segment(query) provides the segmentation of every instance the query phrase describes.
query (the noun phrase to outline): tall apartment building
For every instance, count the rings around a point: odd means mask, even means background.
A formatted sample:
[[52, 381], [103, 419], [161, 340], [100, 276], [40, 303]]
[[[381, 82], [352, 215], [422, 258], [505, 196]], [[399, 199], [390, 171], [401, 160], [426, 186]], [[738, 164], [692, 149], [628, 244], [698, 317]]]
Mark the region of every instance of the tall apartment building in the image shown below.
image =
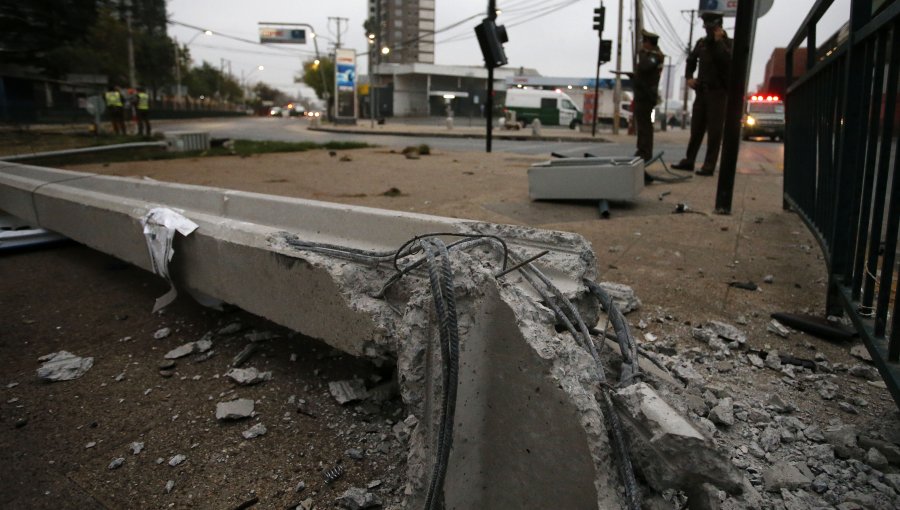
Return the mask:
[[369, 19], [377, 19], [380, 15], [381, 27], [380, 39], [381, 46], [389, 48], [390, 52], [381, 58], [383, 63], [396, 63], [400, 64], [421, 63], [434, 64], [434, 56], [435, 0], [368, 0]]

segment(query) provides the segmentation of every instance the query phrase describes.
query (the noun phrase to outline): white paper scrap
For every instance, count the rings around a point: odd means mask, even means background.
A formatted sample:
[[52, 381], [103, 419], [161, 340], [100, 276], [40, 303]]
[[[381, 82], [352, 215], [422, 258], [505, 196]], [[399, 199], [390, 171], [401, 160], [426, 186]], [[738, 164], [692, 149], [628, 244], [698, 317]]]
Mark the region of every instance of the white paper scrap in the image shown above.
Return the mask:
[[153, 311], [156, 312], [171, 303], [177, 295], [177, 291], [169, 274], [168, 265], [174, 255], [173, 240], [176, 231], [186, 237], [198, 228], [197, 224], [177, 212], [167, 208], [153, 208], [141, 220], [154, 272], [169, 281], [170, 289], [167, 293], [156, 300]]

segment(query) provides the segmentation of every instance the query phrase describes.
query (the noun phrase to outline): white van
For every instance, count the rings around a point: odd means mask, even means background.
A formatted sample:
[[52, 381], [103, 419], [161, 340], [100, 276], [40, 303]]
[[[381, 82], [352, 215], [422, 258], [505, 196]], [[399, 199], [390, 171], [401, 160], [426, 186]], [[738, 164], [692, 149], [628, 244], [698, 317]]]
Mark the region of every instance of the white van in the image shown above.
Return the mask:
[[570, 96], [560, 91], [512, 88], [507, 90], [504, 107], [504, 111], [511, 111], [516, 113], [516, 120], [529, 124], [535, 119], [539, 119], [542, 125], [557, 125], [566, 126], [574, 129], [581, 123], [582, 113]]

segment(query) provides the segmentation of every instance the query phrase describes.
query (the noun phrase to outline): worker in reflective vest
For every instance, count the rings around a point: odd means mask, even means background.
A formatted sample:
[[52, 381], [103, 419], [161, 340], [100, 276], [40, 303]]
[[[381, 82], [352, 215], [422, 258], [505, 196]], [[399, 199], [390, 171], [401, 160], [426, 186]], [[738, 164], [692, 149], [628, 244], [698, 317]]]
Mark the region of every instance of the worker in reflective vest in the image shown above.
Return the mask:
[[112, 125], [114, 134], [118, 135], [122, 135], [126, 134], [124, 119], [123, 97], [115, 85], [110, 85], [104, 96], [109, 119]]
[[145, 136], [149, 137], [151, 134], [151, 126], [149, 120], [149, 115], [150, 97], [145, 88], [140, 87], [137, 94], [136, 112], [138, 127], [138, 132], [139, 136]]

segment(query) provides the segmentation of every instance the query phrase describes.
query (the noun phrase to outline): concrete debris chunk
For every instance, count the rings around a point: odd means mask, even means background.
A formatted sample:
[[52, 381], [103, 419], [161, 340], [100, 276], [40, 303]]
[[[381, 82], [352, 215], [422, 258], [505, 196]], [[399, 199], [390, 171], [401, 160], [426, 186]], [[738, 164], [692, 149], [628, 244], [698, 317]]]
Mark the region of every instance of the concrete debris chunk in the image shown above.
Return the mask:
[[772, 452], [779, 448], [782, 438], [781, 431], [777, 428], [768, 425], [763, 431], [760, 436], [760, 447], [766, 452]]
[[816, 382], [816, 390], [819, 394], [823, 400], [831, 400], [835, 398], [839, 389], [839, 387], [827, 380], [823, 379]]
[[742, 478], [729, 459], [716, 450], [714, 444], [701, 433], [686, 419], [680, 415], [646, 383], [637, 383], [618, 391], [616, 402], [629, 439], [634, 462], [651, 486], [660, 491], [672, 488], [684, 488], [706, 483], [710, 483], [729, 492], [741, 491]]
[[177, 454], [169, 459], [168, 464], [169, 466], [174, 467], [175, 467], [181, 464], [185, 461], [187, 457], [185, 455], [181, 454]]
[[261, 342], [273, 339], [279, 338], [279, 335], [272, 332], [266, 331], [253, 331], [244, 335], [244, 338], [249, 341], [254, 343]]
[[713, 423], [721, 425], [730, 426], [734, 424], [734, 408], [732, 398], [723, 398], [710, 412], [708, 417]]
[[300, 481], [295, 487], [294, 491], [299, 493], [306, 489], [306, 484], [304, 481]]
[[812, 480], [801, 472], [796, 466], [787, 462], [779, 462], [763, 472], [763, 478], [767, 492], [779, 492], [783, 489], [787, 489], [792, 490], [804, 488], [810, 485]]
[[826, 441], [834, 447], [834, 451], [836, 456], [843, 459], [861, 457], [862, 451], [858, 446], [857, 431], [854, 427], [847, 425], [840, 425], [827, 428], [822, 432]]
[[352, 487], [348, 489], [339, 497], [335, 501], [339, 507], [348, 510], [360, 510], [379, 507], [382, 506], [382, 502], [376, 495], [369, 492], [362, 488]]
[[730, 342], [736, 342], [742, 346], [747, 342], [747, 335], [734, 326], [724, 322], [712, 320], [708, 322], [704, 328], [714, 331], [716, 335]]
[[125, 458], [121, 457], [112, 460], [110, 464], [108, 465], [108, 469], [111, 470], [117, 469], [123, 465], [125, 461]]
[[212, 341], [205, 337], [200, 340], [192, 342], [189, 342], [169, 351], [164, 357], [169, 360], [173, 360], [195, 353], [203, 353], [210, 350], [212, 346]]
[[361, 460], [364, 458], [364, 454], [362, 450], [358, 448], [350, 448], [345, 451], [345, 455], [349, 457], [354, 460]]
[[260, 372], [255, 368], [251, 367], [246, 369], [238, 368], [231, 368], [225, 375], [231, 379], [236, 383], [240, 385], [252, 385], [267, 381], [272, 378], [272, 371]]
[[641, 301], [636, 296], [633, 289], [627, 285], [611, 282], [600, 282], [599, 286], [605, 290], [612, 298], [614, 303], [621, 313], [626, 314], [639, 309], [642, 305]]
[[781, 372], [782, 365], [779, 352], [776, 350], [770, 350], [765, 359], [765, 366], [773, 370]]
[[872, 358], [868, 350], [865, 346], [861, 344], [857, 344], [850, 349], [850, 355], [867, 362], [872, 362]]
[[255, 352], [258, 348], [258, 344], [250, 343], [245, 346], [232, 360], [231, 366], [238, 367], [247, 361]]
[[874, 448], [870, 448], [866, 453], [865, 462], [870, 466], [876, 469], [880, 470], [884, 470], [888, 465], [888, 460], [878, 449]]
[[857, 364], [850, 368], [848, 371], [850, 375], [870, 381], [876, 381], [881, 379], [880, 375], [877, 369], [869, 365]]
[[39, 360], [44, 362], [42, 366], [37, 369], [37, 376], [41, 379], [54, 382], [59, 381], [66, 381], [76, 379], [82, 376], [93, 366], [94, 357], [80, 357], [72, 353], [65, 351], [60, 351], [40, 357]]
[[761, 368], [765, 367], [763, 359], [756, 354], [750, 352], [747, 356], [748, 360], [751, 364], [753, 366], [757, 368]]
[[788, 338], [790, 335], [790, 330], [782, 324], [776, 319], [772, 319], [767, 326], [767, 331], [776, 335], [783, 338]]
[[218, 335], [231, 335], [239, 332], [242, 328], [241, 322], [233, 322], [219, 329], [217, 332]]
[[335, 381], [329, 382], [329, 390], [331, 394], [336, 400], [341, 405], [351, 402], [364, 399], [368, 397], [368, 392], [365, 387], [364, 381], [357, 379], [351, 380]]
[[133, 455], [137, 455], [143, 450], [145, 446], [143, 442], [132, 442], [129, 446], [132, 451]]
[[216, 418], [219, 420], [236, 420], [248, 418], [253, 415], [254, 407], [254, 400], [242, 398], [230, 401], [218, 403], [216, 409]]
[[252, 439], [266, 434], [267, 430], [265, 426], [261, 423], [257, 423], [250, 428], [242, 432], [242, 436], [246, 439]]
[[98, 444], [94, 441], [92, 441], [85, 444], [85, 449], [89, 449], [94, 447]]
[[174, 480], [170, 480], [166, 482], [165, 487], [165, 493], [168, 494], [174, 489], [175, 484]]
[[159, 340], [166, 338], [171, 335], [171, 329], [167, 327], [164, 327], [154, 332], [153, 337], [154, 339]]

